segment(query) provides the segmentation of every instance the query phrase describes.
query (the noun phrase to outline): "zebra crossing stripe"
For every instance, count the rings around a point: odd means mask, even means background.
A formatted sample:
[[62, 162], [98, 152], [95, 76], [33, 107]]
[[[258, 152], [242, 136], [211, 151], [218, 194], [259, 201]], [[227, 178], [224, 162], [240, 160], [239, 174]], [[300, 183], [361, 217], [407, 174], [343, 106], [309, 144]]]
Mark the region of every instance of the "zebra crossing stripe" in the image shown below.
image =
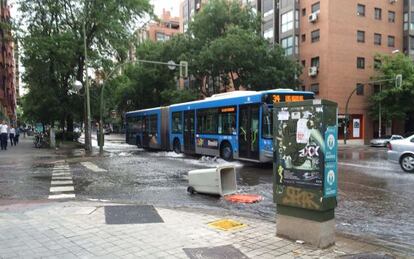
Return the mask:
[[71, 199], [75, 198], [74, 187], [73, 183], [72, 176], [69, 166], [69, 165], [64, 164], [66, 165], [56, 165], [53, 169], [53, 170], [50, 189], [49, 199]]

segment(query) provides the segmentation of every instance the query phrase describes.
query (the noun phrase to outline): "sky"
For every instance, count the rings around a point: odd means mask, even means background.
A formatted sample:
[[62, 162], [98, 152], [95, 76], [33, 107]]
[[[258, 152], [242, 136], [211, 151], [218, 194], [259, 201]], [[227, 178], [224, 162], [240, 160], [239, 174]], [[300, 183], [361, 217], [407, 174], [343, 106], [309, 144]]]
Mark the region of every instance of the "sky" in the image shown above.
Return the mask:
[[174, 16], [179, 16], [179, 12], [180, 0], [151, 0], [151, 2], [154, 6], [154, 11], [156, 15], [161, 16], [162, 12], [163, 7], [164, 8], [167, 10], [171, 11], [171, 15]]

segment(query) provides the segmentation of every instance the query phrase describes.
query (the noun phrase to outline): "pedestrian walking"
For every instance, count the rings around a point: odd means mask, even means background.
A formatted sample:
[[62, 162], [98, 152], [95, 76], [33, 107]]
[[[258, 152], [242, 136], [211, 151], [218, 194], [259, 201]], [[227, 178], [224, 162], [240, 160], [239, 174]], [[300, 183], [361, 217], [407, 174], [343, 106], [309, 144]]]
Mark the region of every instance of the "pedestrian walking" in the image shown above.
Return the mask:
[[9, 133], [10, 143], [12, 147], [14, 145], [15, 147], [15, 129], [13, 125], [10, 127]]
[[7, 147], [8, 127], [7, 123], [3, 120], [3, 121], [0, 125], [0, 134], [1, 150], [7, 150]]
[[16, 127], [15, 131], [15, 135], [14, 139], [15, 145], [17, 145], [19, 141], [20, 132], [20, 128], [18, 127]]

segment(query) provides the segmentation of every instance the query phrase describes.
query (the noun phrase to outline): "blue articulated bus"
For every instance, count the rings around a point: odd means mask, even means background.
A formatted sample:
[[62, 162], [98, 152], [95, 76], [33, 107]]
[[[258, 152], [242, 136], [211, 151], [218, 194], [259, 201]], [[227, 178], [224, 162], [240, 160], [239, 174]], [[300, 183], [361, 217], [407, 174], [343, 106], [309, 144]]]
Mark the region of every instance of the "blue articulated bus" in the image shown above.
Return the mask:
[[308, 99], [314, 99], [314, 92], [296, 91], [288, 89], [276, 89], [258, 92], [254, 91], [241, 91], [218, 94], [203, 100], [177, 104], [169, 106], [130, 112], [126, 113], [127, 129], [126, 137], [127, 143], [150, 149], [172, 150], [178, 153], [196, 154], [214, 156], [219, 156], [226, 160], [236, 159], [257, 162], [271, 162], [273, 154], [272, 125], [272, 116], [263, 111], [267, 109], [271, 109], [274, 103], [302, 101]]

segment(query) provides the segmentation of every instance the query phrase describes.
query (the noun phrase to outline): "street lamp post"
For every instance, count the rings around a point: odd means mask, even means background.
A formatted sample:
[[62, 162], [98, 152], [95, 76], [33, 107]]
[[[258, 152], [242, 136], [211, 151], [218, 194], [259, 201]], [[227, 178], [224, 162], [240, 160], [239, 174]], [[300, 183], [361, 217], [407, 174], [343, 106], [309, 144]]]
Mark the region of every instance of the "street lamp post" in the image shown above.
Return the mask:
[[104, 141], [103, 128], [103, 117], [104, 103], [104, 99], [103, 94], [106, 83], [111, 77], [111, 76], [116, 72], [122, 67], [128, 64], [135, 63], [145, 63], [163, 65], [167, 65], [170, 70], [174, 70], [177, 66], [180, 67], [180, 77], [187, 77], [188, 73], [188, 62], [184, 61], [181, 61], [180, 64], [176, 64], [174, 61], [164, 62], [145, 60], [129, 60], [125, 62], [117, 65], [107, 76], [106, 75], [102, 84], [100, 96], [100, 110], [99, 133], [99, 142], [98, 140], [100, 154], [104, 153], [103, 152]]

